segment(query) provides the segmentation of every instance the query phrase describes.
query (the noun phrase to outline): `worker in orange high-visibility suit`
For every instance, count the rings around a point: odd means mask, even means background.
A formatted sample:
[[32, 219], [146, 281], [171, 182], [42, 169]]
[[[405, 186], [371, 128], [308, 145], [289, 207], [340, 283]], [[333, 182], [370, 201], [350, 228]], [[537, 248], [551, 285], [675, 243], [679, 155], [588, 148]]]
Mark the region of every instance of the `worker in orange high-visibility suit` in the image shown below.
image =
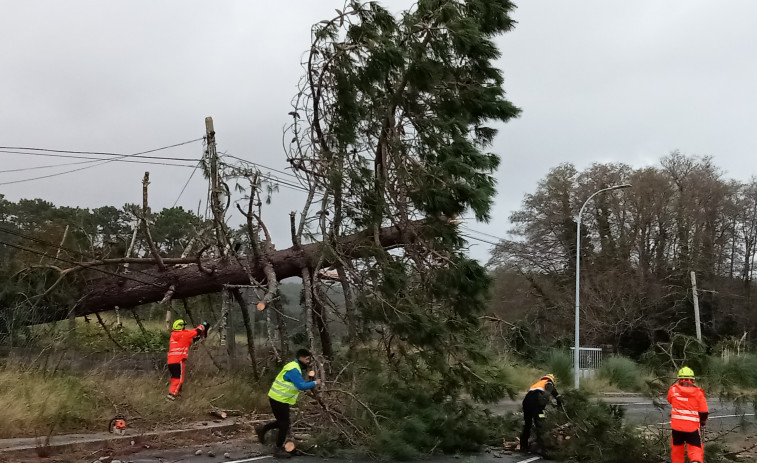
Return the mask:
[[555, 398], [558, 406], [562, 406], [562, 400], [555, 386], [555, 378], [553, 374], [546, 374], [538, 381], [531, 386], [522, 403], [524, 419], [524, 425], [522, 433], [520, 437], [520, 449], [524, 452], [528, 452], [530, 448], [529, 440], [532, 426], [535, 424], [536, 430], [536, 440], [540, 451], [544, 451], [543, 433], [545, 432], [543, 424], [545, 417], [545, 408], [551, 402], [551, 397]]
[[701, 435], [701, 427], [705, 425], [708, 418], [708, 408], [704, 392], [701, 388], [694, 385], [694, 371], [688, 367], [682, 367], [678, 373], [678, 381], [670, 387], [667, 396], [668, 402], [672, 405], [671, 418], [672, 437], [671, 442], [671, 455], [673, 463], [684, 463], [684, 455], [686, 449], [690, 463], [702, 463], [704, 459], [704, 453]]
[[180, 391], [182, 385], [184, 381], [185, 362], [188, 357], [189, 348], [193, 342], [198, 340], [202, 337], [207, 337], [207, 333], [209, 329], [209, 324], [204, 322], [191, 330], [184, 329], [186, 324], [184, 320], [178, 319], [173, 324], [173, 330], [170, 337], [169, 348], [167, 358], [167, 366], [171, 375], [171, 379], [169, 393], [167, 397], [170, 400], [175, 400]]

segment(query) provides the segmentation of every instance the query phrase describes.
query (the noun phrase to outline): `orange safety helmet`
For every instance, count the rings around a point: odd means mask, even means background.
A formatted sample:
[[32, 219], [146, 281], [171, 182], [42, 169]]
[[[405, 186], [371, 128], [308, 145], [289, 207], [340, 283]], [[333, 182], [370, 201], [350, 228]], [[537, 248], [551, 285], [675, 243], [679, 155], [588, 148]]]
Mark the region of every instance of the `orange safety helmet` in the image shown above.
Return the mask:
[[555, 378], [554, 374], [550, 374], [552, 373], [548, 374], [547, 374], [541, 377], [542, 381], [544, 379], [546, 379], [554, 383], [555, 383]]

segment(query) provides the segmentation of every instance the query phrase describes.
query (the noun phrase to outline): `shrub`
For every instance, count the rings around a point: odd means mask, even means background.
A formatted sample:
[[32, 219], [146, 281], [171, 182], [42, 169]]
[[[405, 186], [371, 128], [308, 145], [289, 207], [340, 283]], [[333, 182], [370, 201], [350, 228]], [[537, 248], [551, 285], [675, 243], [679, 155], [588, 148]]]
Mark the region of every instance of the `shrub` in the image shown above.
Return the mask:
[[732, 357], [726, 360], [718, 357], [710, 357], [707, 371], [703, 373], [702, 384], [707, 386], [710, 389], [719, 389], [728, 390], [735, 387], [746, 388], [753, 388], [757, 381], [757, 355], [749, 354], [744, 354]]
[[558, 386], [561, 384], [573, 384], [574, 379], [573, 370], [573, 358], [571, 352], [563, 350], [554, 349], [549, 351], [544, 362], [545, 366], [549, 370], [544, 373], [551, 373], [555, 375], [556, 382]]
[[500, 443], [506, 430], [505, 418], [491, 414], [467, 400], [453, 399], [438, 400], [425, 391], [409, 387], [395, 382], [383, 384], [378, 390], [374, 389], [367, 392], [369, 399], [377, 414], [382, 417], [380, 427], [368, 444], [369, 449], [377, 456], [399, 460], [412, 459], [435, 450], [447, 453], [479, 451], [483, 445]]
[[706, 371], [710, 359], [707, 354], [706, 346], [701, 343], [694, 338], [679, 334], [675, 334], [668, 343], [659, 343], [652, 349], [642, 356], [644, 362], [657, 376], [662, 377], [674, 376], [675, 370], [685, 365], [690, 367], [699, 375]]
[[604, 361], [599, 371], [599, 376], [607, 380], [610, 384], [627, 391], [641, 391], [644, 385], [641, 368], [632, 360], [628, 358], [620, 356], [612, 356]]
[[584, 392], [571, 390], [564, 394], [564, 410], [547, 414], [547, 428], [553, 430], [558, 428], [570, 435], [570, 439], [559, 439], [552, 435], [546, 440], [547, 454], [565, 461], [582, 461], [596, 463], [625, 463], [631, 461], [638, 463], [657, 463], [666, 459], [667, 455], [666, 439], [661, 436], [645, 436], [636, 426], [623, 424], [623, 410], [600, 401], [591, 400], [590, 396]]

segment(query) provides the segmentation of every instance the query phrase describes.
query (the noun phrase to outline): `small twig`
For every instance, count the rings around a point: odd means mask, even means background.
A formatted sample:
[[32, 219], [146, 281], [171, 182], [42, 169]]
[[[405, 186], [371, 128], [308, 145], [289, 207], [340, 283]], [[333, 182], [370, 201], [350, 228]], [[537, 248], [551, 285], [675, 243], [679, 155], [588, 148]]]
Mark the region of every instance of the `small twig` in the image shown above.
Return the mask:
[[323, 392], [335, 392], [344, 394], [349, 396], [358, 403], [371, 414], [372, 417], [376, 426], [377, 426], [380, 430], [381, 426], [378, 420], [378, 415], [366, 404], [362, 401], [354, 394], [348, 391], [343, 390], [339, 389], [328, 389]]
[[96, 317], [99, 323], [102, 327], [106, 333], [107, 335], [114, 344], [122, 350], [125, 350], [124, 347], [119, 344], [112, 335], [101, 317], [99, 312], [95, 312]]

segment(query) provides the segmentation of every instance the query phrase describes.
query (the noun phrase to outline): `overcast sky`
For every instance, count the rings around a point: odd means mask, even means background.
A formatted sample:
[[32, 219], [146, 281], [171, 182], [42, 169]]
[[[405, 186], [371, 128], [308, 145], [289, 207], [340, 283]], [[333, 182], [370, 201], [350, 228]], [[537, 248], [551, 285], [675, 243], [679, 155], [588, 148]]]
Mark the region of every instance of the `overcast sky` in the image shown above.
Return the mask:
[[[310, 42], [310, 24], [332, 16], [343, 0], [213, 1], [139, 1], [21, 0], [4, 2], [0, 22], [0, 145], [90, 151], [132, 153], [203, 137], [205, 116], [213, 116], [220, 150], [281, 170], [286, 167], [280, 136], [301, 70], [299, 62]], [[712, 155], [729, 176], [744, 181], [757, 172], [757, 60], [752, 49], [757, 42], [757, 2], [746, 0], [722, 2], [693, 0], [579, 1], [522, 0], [512, 15], [519, 22], [515, 30], [499, 38], [507, 95], [524, 113], [503, 128], [493, 148], [504, 160], [498, 173], [499, 192], [491, 224], [468, 223], [469, 227], [496, 236], [506, 235], [509, 215], [552, 166], [571, 161], [581, 169], [595, 162], [620, 161], [636, 167], [654, 164], [674, 148], [688, 154]], [[47, 179], [11, 184], [3, 183], [85, 167], [89, 164], [14, 172], [5, 170], [83, 161], [0, 153], [0, 193], [12, 200], [39, 197], [61, 205], [92, 207], [140, 202], [143, 171], [151, 171], [151, 207], [172, 207], [193, 169], [185, 167], [111, 163]], [[288, 211], [300, 208], [305, 194], [283, 188], [264, 218], [285, 248], [288, 241]], [[194, 210], [207, 193], [201, 176], [196, 174], [177, 204]], [[203, 148], [199, 142], [155, 154], [183, 158], [200, 158]], [[486, 261], [490, 245], [472, 241], [471, 255]], [[395, 12], [412, 5], [412, 1], [390, 0], [381, 2]]]

